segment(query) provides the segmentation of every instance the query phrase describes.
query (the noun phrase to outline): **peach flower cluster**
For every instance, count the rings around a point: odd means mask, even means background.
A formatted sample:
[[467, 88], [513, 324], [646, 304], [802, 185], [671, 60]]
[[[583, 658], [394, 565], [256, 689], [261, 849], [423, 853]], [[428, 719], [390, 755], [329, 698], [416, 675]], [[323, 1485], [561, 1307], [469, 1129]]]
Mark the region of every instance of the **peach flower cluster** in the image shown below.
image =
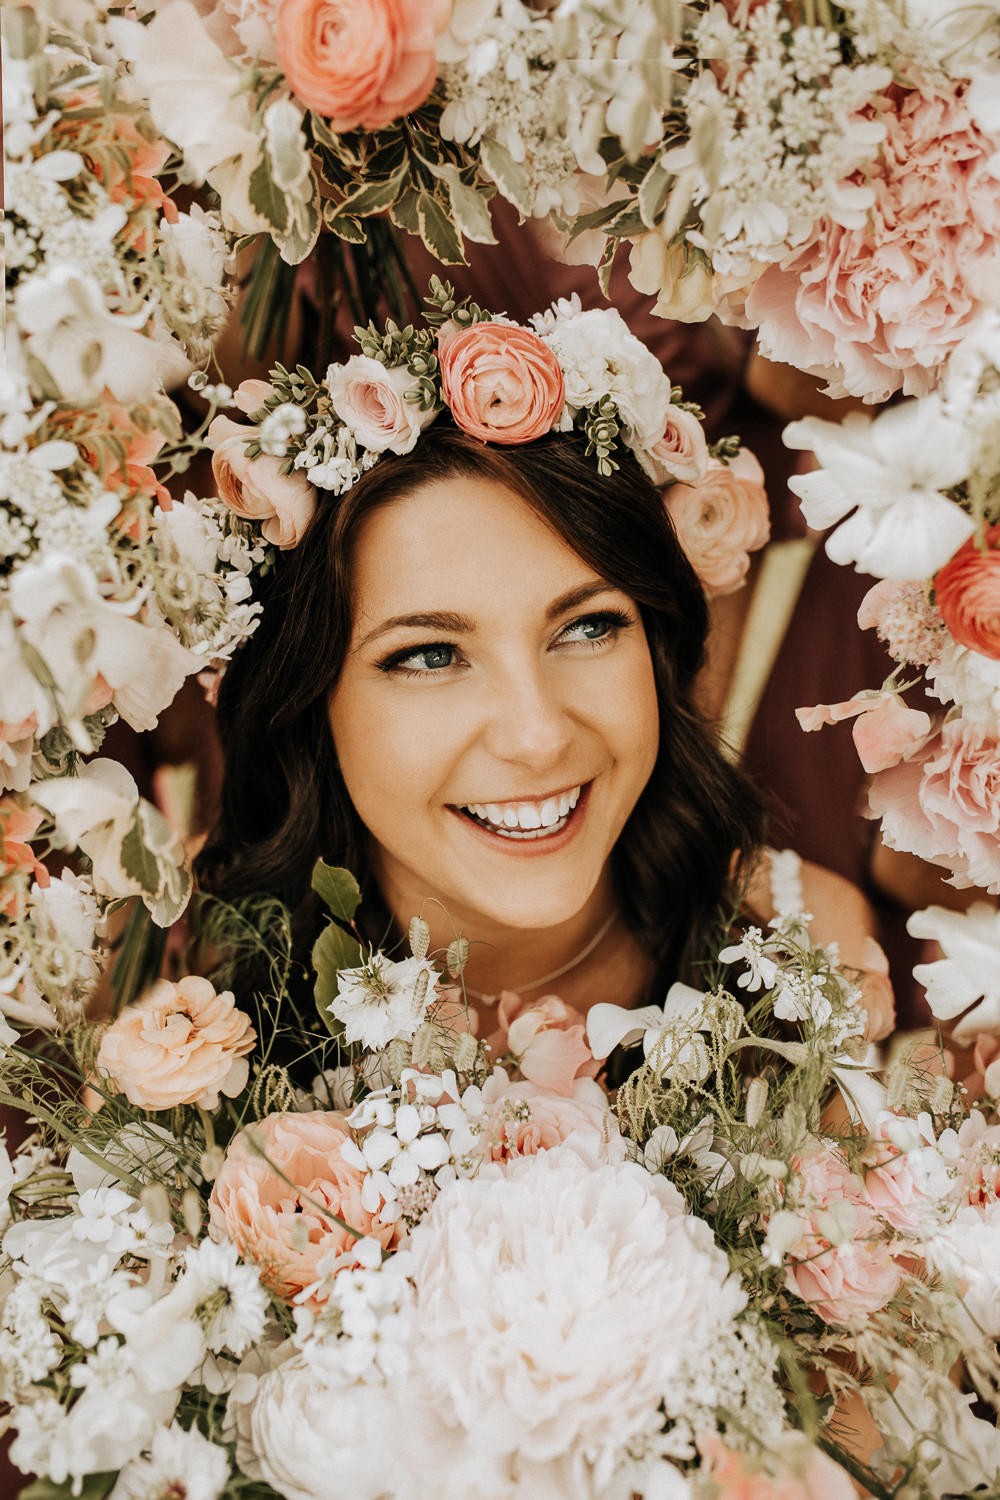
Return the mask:
[[710, 458], [704, 478], [697, 485], [675, 484], [665, 492], [665, 504], [680, 543], [709, 598], [732, 593], [743, 585], [750, 567], [750, 553], [763, 547], [770, 537], [770, 517], [762, 467], [750, 451], [745, 449], [729, 464]]
[[293, 548], [300, 542], [316, 508], [316, 491], [300, 469], [287, 474], [282, 472], [282, 460], [264, 453], [251, 460], [246, 453], [247, 444], [256, 440], [257, 429], [219, 415], [210, 423], [206, 442], [212, 450], [212, 469], [220, 499], [237, 515], [246, 520], [260, 522], [263, 539], [282, 550]]
[[457, 426], [477, 439], [508, 445], [526, 443], [544, 435], [557, 424], [565, 403], [564, 377], [555, 352], [530, 329], [494, 321], [477, 323], [460, 331], [442, 332], [439, 342], [442, 393]]
[[1000, 270], [1000, 180], [994, 170], [995, 147], [958, 96], [892, 88], [879, 118], [887, 130], [881, 158], [869, 180], [877, 201], [861, 227], [847, 228], [823, 220], [811, 242], [762, 274], [746, 300], [746, 315], [759, 330], [760, 348], [767, 357], [828, 378], [832, 394], [880, 402], [897, 390], [918, 396], [933, 388], [943, 365], [988, 301]]
[[335, 132], [378, 129], [407, 114], [423, 103], [433, 88], [437, 71], [435, 39], [449, 24], [452, 0], [282, 0], [277, 23], [277, 57], [292, 90], [304, 104], [326, 119]]
[[395, 1246], [399, 1226], [382, 1224], [362, 1204], [363, 1173], [343, 1159], [341, 1147], [352, 1138], [343, 1112], [271, 1114], [236, 1136], [229, 1146], [210, 1198], [210, 1221], [214, 1237], [231, 1239], [242, 1257], [258, 1266], [262, 1282], [276, 1295], [288, 1301], [320, 1280], [319, 1263], [326, 1255], [338, 1256], [350, 1251], [358, 1235], [373, 1236], [387, 1249]]
[[1000, 524], [987, 528], [983, 546], [974, 538], [969, 540], [937, 574], [934, 581], [937, 606], [953, 637], [963, 646], [995, 660], [1000, 660]]
[[854, 1326], [887, 1304], [900, 1286], [900, 1273], [865, 1190], [864, 1182], [829, 1143], [817, 1142], [792, 1159], [798, 1181], [795, 1196], [801, 1235], [789, 1249], [786, 1264], [786, 1284], [825, 1322]]
[[553, 994], [532, 1002], [511, 991], [503, 991], [499, 997], [497, 1029], [488, 1040], [492, 1057], [502, 1060], [509, 1055], [523, 1078], [560, 1096], [569, 1097], [578, 1078], [595, 1076], [600, 1069], [585, 1039], [585, 1016]]
[[139, 1108], [157, 1111], [184, 1105], [198, 1105], [206, 1109], [217, 1108], [220, 1093], [233, 1098], [245, 1087], [248, 1075], [247, 1057], [257, 1040], [248, 1016], [236, 1008], [232, 992], [217, 992], [207, 979], [188, 975], [176, 984], [166, 980], [157, 981], [141, 1000], [123, 1010], [102, 1037], [96, 1068], [109, 1084]]

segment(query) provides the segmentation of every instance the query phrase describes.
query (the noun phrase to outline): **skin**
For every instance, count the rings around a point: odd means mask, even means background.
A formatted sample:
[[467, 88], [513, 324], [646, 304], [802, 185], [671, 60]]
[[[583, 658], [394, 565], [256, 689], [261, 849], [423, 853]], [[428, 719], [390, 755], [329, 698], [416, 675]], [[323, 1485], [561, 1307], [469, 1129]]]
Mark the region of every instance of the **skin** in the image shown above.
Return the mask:
[[[416, 912], [429, 922], [436, 947], [461, 932], [473, 943], [467, 982], [489, 992], [529, 982], [571, 960], [615, 910], [609, 863], [611, 852], [654, 766], [658, 743], [658, 709], [648, 644], [635, 602], [600, 578], [515, 493], [492, 481], [456, 477], [427, 484], [370, 514], [362, 525], [355, 558], [355, 621], [349, 653], [329, 705], [331, 730], [346, 787], [370, 835], [372, 864], [389, 907], [403, 927]], [[464, 804], [540, 800], [582, 784], [586, 790], [562, 833], [530, 841], [509, 841], [483, 831], [458, 810]], [[638, 979], [642, 964], [619, 920], [589, 966], [590, 981], [612, 956]], [[557, 987], [568, 999], [585, 978], [576, 971]], [[452, 617], [431, 623], [388, 623], [427, 614]]]

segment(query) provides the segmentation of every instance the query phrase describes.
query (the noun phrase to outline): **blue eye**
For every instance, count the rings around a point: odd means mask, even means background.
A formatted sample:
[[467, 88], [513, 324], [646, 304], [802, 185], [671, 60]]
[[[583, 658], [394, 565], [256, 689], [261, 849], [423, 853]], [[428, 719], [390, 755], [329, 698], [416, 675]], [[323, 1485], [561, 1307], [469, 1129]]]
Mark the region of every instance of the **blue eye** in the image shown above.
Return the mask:
[[380, 670], [388, 673], [397, 672], [410, 675], [428, 675], [456, 665], [457, 652], [454, 646], [442, 642], [396, 652], [379, 665]]
[[633, 623], [632, 617], [622, 611], [606, 611], [601, 613], [585, 616], [567, 625], [561, 633], [559, 639], [563, 642], [582, 642], [599, 646], [617, 636], [619, 632]]

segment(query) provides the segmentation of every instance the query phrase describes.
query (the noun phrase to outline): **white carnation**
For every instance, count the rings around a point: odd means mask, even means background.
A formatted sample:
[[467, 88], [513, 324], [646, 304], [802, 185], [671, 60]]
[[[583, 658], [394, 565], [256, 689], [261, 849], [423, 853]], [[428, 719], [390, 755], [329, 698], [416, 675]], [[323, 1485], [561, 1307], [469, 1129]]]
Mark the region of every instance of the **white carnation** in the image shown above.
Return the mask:
[[[412, 1381], [426, 1408], [415, 1428], [424, 1434], [424, 1461], [433, 1471], [442, 1497], [460, 1496], [473, 1463], [483, 1472], [482, 1497], [514, 1495], [513, 1478], [531, 1473], [534, 1494], [573, 1494], [577, 1500], [600, 1495], [635, 1435], [648, 1429], [649, 1418], [675, 1383], [679, 1374], [730, 1329], [746, 1298], [705, 1223], [688, 1215], [674, 1186], [631, 1163], [593, 1165], [570, 1150], [557, 1149], [447, 1185], [411, 1237], [415, 1297]], [[667, 1418], [684, 1417], [671, 1400]]]

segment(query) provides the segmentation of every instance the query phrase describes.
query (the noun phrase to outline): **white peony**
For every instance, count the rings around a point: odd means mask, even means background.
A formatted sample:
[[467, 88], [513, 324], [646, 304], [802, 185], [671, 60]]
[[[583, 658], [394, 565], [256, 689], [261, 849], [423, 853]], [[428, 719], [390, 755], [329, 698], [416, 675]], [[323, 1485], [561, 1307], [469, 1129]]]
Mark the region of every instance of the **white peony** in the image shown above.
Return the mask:
[[229, 1406], [229, 1414], [236, 1424], [238, 1467], [249, 1477], [266, 1481], [286, 1500], [380, 1500], [413, 1493], [392, 1441], [398, 1422], [397, 1403], [389, 1387], [372, 1383], [326, 1384], [303, 1356], [295, 1356], [262, 1376], [256, 1383], [246, 1379], [235, 1387]]
[[914, 966], [914, 978], [925, 987], [928, 1006], [937, 1020], [956, 1021], [952, 1034], [957, 1043], [970, 1042], [980, 1033], [1000, 1036], [1000, 912], [990, 903], [976, 902], [963, 913], [936, 906], [912, 913], [907, 922], [907, 930], [912, 936], [938, 943], [943, 951], [943, 958]]
[[857, 571], [900, 580], [922, 579], [936, 572], [973, 533], [974, 523], [969, 515], [940, 492], [965, 480], [969, 471], [969, 447], [963, 427], [945, 415], [939, 397], [933, 396], [887, 408], [874, 419], [854, 412], [839, 424], [811, 417], [790, 424], [782, 433], [786, 447], [813, 451], [821, 468], [817, 472], [791, 477], [789, 485], [802, 502], [803, 515], [810, 526], [821, 530], [842, 522], [825, 543], [829, 556], [838, 564], [854, 564]]
[[664, 436], [671, 393], [670, 383], [655, 355], [631, 333], [622, 316], [612, 308], [578, 311], [572, 303], [561, 302], [554, 313], [542, 314], [531, 320], [542, 338], [555, 351], [564, 375], [566, 403], [575, 411], [593, 406], [605, 396], [611, 397], [627, 430], [625, 436], [631, 447], [649, 448]]
[[[746, 1298], [706, 1223], [690, 1216], [673, 1185], [631, 1163], [597, 1165], [556, 1147], [530, 1160], [515, 1161], [446, 1186], [410, 1238], [415, 1296], [410, 1387], [424, 1405], [414, 1424], [415, 1468], [433, 1473], [438, 1497], [571, 1494], [578, 1500], [601, 1495], [635, 1435], [643, 1431], [677, 1376], [730, 1329]], [[471, 1492], [466, 1484], [471, 1474], [481, 1476]], [[526, 1474], [533, 1476], [530, 1488], [518, 1489]]]
[[955, 1332], [973, 1347], [984, 1337], [994, 1341], [1000, 1338], [1000, 1202], [994, 1199], [980, 1207], [969, 1205], [960, 1208], [954, 1218], [923, 1244], [922, 1252], [929, 1266], [959, 1291], [966, 1316], [955, 1319]]

